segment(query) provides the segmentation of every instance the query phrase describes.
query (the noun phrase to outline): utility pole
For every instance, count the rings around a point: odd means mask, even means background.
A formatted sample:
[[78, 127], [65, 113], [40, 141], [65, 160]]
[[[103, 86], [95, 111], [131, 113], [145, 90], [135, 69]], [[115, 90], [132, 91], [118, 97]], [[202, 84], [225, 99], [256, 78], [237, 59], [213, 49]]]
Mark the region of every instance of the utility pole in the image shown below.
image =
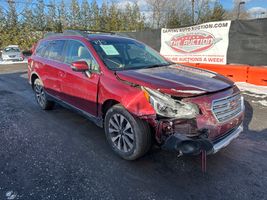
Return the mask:
[[263, 12], [265, 11], [261, 12], [261, 18], [264, 18], [265, 12]]
[[192, 22], [193, 26], [195, 22], [194, 18], [195, 8], [195, 0], [191, 0], [192, 4]]
[[241, 1], [240, 3], [239, 1], [238, 7], [237, 20], [239, 20], [240, 12], [240, 8], [242, 4], [245, 4], [245, 1]]

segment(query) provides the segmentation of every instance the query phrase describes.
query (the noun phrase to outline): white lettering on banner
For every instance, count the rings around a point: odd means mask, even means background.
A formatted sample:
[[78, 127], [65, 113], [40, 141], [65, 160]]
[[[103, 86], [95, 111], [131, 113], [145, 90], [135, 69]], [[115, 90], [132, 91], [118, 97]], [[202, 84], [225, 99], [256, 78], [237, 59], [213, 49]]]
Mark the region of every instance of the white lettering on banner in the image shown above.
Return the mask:
[[227, 64], [227, 52], [229, 41], [229, 32], [231, 21], [223, 21], [219, 22], [212, 22], [189, 27], [180, 28], [174, 29], [161, 29], [161, 48], [160, 53], [168, 59], [174, 62], [181, 62], [204, 63], [223, 64]]

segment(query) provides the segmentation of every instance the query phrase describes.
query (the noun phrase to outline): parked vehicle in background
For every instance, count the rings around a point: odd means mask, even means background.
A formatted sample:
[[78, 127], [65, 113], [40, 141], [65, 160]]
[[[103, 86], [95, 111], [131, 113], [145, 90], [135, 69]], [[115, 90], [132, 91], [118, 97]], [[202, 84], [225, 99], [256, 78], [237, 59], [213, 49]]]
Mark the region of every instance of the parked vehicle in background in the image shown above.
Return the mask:
[[4, 61], [23, 61], [24, 59], [24, 57], [18, 46], [19, 45], [10, 45], [8, 46], [1, 51], [1, 59]]
[[129, 160], [137, 159], [146, 153], [150, 148], [152, 141], [156, 141], [162, 148], [186, 155], [197, 155], [204, 151], [210, 154], [215, 153], [227, 145], [243, 131], [242, 123], [244, 115], [244, 102], [239, 90], [235, 84], [227, 78], [212, 72], [169, 62], [148, 46], [142, 43], [132, 39], [114, 35], [102, 34], [88, 34], [77, 31], [66, 31], [62, 34], [58, 34], [47, 37], [39, 42], [28, 62], [28, 76], [38, 103], [45, 110], [52, 109], [55, 102], [77, 111], [93, 121], [100, 127], [104, 127], [107, 140], [114, 152], [123, 158]]

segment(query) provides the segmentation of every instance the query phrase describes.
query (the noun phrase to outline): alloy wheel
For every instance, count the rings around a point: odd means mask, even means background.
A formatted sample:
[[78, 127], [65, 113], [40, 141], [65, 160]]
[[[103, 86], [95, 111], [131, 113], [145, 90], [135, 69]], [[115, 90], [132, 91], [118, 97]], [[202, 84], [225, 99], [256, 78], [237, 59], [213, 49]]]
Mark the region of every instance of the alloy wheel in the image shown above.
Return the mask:
[[134, 146], [135, 138], [134, 132], [132, 127], [130, 123], [123, 115], [119, 114], [115, 114], [110, 118], [109, 123], [109, 133], [111, 137], [111, 141], [113, 142], [117, 149], [126, 153], [132, 150]]
[[34, 89], [35, 87], [35, 92], [37, 100], [38, 103], [42, 106], [44, 106], [46, 99], [43, 87], [40, 83], [36, 83]]

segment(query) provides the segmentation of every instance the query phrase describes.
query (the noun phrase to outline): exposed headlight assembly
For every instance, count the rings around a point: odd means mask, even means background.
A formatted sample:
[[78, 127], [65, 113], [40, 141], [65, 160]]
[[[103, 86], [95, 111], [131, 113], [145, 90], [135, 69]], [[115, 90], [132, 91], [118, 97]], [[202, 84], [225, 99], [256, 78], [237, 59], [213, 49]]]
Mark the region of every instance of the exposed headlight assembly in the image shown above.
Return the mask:
[[144, 92], [146, 97], [155, 110], [158, 115], [170, 118], [179, 118], [190, 119], [194, 118], [199, 114], [199, 110], [197, 105], [192, 103], [175, 100], [168, 95], [162, 93], [156, 90], [155, 90], [148, 88], [144, 87], [142, 88]]

